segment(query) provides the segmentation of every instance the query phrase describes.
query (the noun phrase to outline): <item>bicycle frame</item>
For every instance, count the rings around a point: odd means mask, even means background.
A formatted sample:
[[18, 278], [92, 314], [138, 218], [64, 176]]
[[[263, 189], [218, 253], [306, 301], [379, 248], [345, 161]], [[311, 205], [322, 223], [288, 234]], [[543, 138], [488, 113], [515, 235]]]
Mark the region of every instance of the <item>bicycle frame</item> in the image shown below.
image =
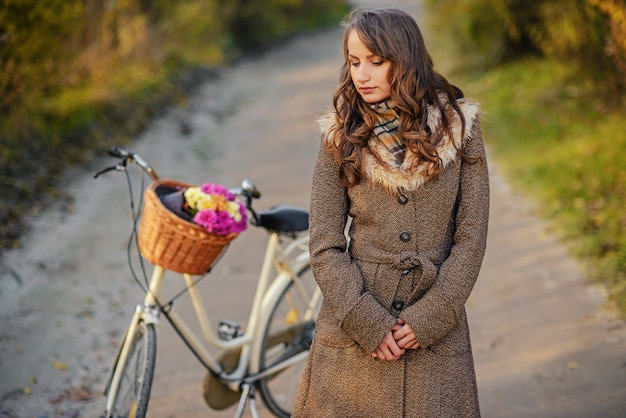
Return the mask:
[[[301, 353], [260, 373], [259, 355], [263, 342], [263, 330], [260, 324], [264, 324], [268, 319], [283, 290], [293, 281], [304, 299], [318, 301], [322, 296], [318, 287], [313, 295], [307, 295], [305, 289], [298, 283], [297, 272], [309, 265], [308, 235], [295, 239], [283, 248], [279, 234], [273, 231], [269, 237], [265, 255], [258, 281], [245, 333], [226, 340], [219, 338], [212, 325], [201, 298], [198, 293], [192, 275], [182, 274], [188, 291], [205, 341], [204, 343], [174, 311], [163, 312], [204, 366], [223, 381], [228, 383], [234, 391], [238, 391], [242, 383], [251, 383], [267, 375], [283, 369], [294, 363], [305, 359], [308, 353]], [[149, 324], [158, 324], [161, 308], [165, 303], [161, 298], [161, 291], [165, 271], [163, 267], [156, 265], [153, 270], [149, 285], [143, 304], [136, 307], [126, 335], [132, 335], [141, 319]], [[205, 343], [222, 351], [241, 349], [238, 365], [232, 372], [225, 372], [219, 362], [207, 349]], [[118, 391], [123, 371], [117, 367], [112, 376], [108, 387], [108, 391]], [[125, 337], [119, 350], [117, 358], [127, 359], [132, 341]], [[307, 320], [315, 315], [310, 306], [308, 311], [304, 315]], [[111, 410], [112, 406], [110, 398], [107, 402], [107, 410]], [[272, 281], [273, 268], [278, 272]]]

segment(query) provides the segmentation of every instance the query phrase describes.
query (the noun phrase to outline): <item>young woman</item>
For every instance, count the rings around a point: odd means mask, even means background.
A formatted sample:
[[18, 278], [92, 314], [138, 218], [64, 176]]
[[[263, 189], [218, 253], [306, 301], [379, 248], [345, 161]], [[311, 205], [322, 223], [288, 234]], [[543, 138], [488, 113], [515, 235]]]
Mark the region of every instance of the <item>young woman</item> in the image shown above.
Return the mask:
[[345, 63], [341, 70], [340, 84], [334, 95], [334, 110], [322, 120], [323, 139], [313, 178], [310, 220], [311, 265], [324, 298], [307, 364], [297, 396], [293, 417], [476, 417], [480, 415], [467, 320], [464, 307], [478, 275], [486, 245], [489, 197], [487, 163], [480, 129], [478, 106], [435, 71], [416, 21], [407, 14], [394, 8], [353, 12], [346, 21], [343, 48]]

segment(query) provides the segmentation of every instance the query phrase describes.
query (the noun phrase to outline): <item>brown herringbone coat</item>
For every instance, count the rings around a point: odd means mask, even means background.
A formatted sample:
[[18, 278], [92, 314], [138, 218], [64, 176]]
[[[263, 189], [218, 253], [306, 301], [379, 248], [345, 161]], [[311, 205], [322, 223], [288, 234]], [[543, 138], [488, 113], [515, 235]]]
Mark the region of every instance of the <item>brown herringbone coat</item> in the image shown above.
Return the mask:
[[[462, 139], [460, 117], [453, 121], [453, 138], [446, 138], [437, 149], [447, 169], [436, 179], [428, 179], [422, 173], [424, 168], [408, 150], [403, 166], [399, 169], [385, 163], [394, 157], [373, 139], [363, 163], [367, 178], [348, 190], [341, 185], [338, 163], [322, 147], [317, 160], [312, 187], [310, 226], [310, 245], [312, 269], [323, 293], [324, 299], [308, 361], [299, 389], [293, 416], [318, 418], [377, 417], [480, 417], [472, 353], [464, 306], [477, 278], [486, 246], [489, 196], [488, 174], [476, 103], [462, 98], [459, 103], [466, 120], [466, 135]], [[371, 355], [395, 322], [398, 316], [413, 327], [421, 346], [416, 350], [409, 350], [397, 361], [378, 360]], [[471, 165], [460, 160], [451, 141], [460, 144], [463, 140], [469, 157], [480, 157], [483, 161]], [[433, 130], [438, 128], [439, 114], [430, 108], [429, 125]], [[348, 216], [352, 217], [348, 241], [344, 233]], [[324, 139], [333, 142], [331, 129], [326, 126]]]

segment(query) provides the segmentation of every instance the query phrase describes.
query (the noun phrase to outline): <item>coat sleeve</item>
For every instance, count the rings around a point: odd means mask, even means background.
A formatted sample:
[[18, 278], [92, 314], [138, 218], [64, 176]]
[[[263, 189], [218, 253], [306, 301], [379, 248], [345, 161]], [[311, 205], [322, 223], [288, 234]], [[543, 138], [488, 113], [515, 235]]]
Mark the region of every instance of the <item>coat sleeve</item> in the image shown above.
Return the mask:
[[477, 116], [472, 127], [471, 134], [466, 143], [466, 152], [469, 157], [479, 157], [480, 161], [473, 164], [463, 162], [460, 171], [458, 202], [455, 221], [456, 227], [453, 238], [453, 245], [449, 255], [440, 267], [434, 283], [424, 296], [401, 313], [400, 317], [412, 327], [422, 347], [428, 347], [447, 335], [459, 325], [459, 319], [478, 276], [486, 248], [489, 207], [489, 181], [486, 156], [479, 121]]
[[339, 322], [343, 331], [360, 345], [371, 353], [375, 350], [396, 321], [394, 317], [376, 301], [370, 293], [364, 290], [364, 282], [362, 274], [358, 266], [351, 258], [347, 250], [347, 240], [345, 232], [349, 208], [349, 200], [346, 189], [341, 182], [339, 165], [331, 154], [324, 150], [322, 145], [314, 170], [311, 198], [310, 219], [310, 250], [312, 271], [323, 295], [323, 302]]

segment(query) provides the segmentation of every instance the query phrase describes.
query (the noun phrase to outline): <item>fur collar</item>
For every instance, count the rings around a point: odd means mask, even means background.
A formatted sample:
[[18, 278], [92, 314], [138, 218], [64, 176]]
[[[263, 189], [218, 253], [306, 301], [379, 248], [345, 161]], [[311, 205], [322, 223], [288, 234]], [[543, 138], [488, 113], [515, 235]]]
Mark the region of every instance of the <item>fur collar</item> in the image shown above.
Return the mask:
[[[363, 168], [367, 178], [380, 185], [392, 193], [403, 189], [409, 191], [416, 190], [429, 179], [428, 173], [429, 163], [420, 162], [417, 155], [407, 149], [403, 163], [399, 167], [395, 162], [395, 158], [383, 144], [373, 138], [369, 141], [369, 147], [363, 151]], [[455, 144], [457, 148], [470, 137], [473, 126], [479, 113], [479, 104], [471, 99], [464, 98], [457, 101], [466, 121], [465, 136], [461, 138], [461, 120], [455, 113], [451, 124], [452, 138], [445, 136], [437, 150], [445, 168], [454, 163], [458, 157]], [[319, 124], [325, 141], [335, 142], [335, 120], [334, 113], [329, 113], [320, 119]], [[432, 132], [440, 128], [441, 115], [439, 111], [429, 106], [428, 111], [428, 124]]]

